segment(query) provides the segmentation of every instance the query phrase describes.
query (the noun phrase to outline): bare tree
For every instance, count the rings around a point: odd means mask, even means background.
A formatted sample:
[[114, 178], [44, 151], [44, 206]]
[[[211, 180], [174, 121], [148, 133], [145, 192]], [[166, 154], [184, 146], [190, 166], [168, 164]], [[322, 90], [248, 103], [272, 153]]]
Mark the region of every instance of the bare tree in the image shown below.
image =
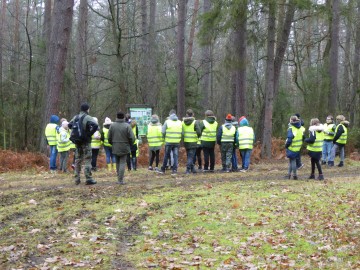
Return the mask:
[[276, 4], [274, 0], [270, 0], [268, 5], [269, 9], [268, 25], [267, 30], [268, 30], [267, 39], [267, 58], [266, 63], [265, 86], [265, 99], [264, 122], [264, 127], [262, 137], [262, 147], [261, 152], [263, 158], [271, 158], [272, 154], [272, 124], [274, 93], [274, 60], [275, 38], [275, 32], [276, 10]]
[[190, 32], [188, 45], [188, 49], [186, 62], [190, 64], [192, 59], [193, 51], [193, 45], [194, 41], [196, 24], [198, 11], [199, 9], [199, 0], [195, 0], [194, 3], [193, 13], [192, 18]]
[[5, 112], [4, 96], [3, 89], [3, 58], [4, 38], [4, 28], [6, 17], [6, 0], [2, 0], [1, 4], [1, 8], [0, 29], [0, 89], [1, 109], [1, 114], [3, 121], [3, 147], [5, 150], [7, 146], [6, 141], [6, 133]]
[[177, 38], [177, 72], [178, 76], [177, 85], [177, 112], [179, 116], [183, 116], [185, 113], [185, 23], [186, 9], [187, 1], [179, 1], [178, 15]]

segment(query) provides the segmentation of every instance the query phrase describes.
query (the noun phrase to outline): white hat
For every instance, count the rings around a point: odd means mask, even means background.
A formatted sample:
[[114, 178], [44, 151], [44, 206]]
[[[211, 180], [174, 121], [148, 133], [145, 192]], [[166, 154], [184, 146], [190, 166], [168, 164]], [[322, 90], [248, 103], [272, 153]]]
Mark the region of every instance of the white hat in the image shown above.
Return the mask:
[[112, 122], [110, 118], [108, 117], [106, 117], [103, 125], [108, 125], [112, 124]]
[[61, 122], [63, 123], [61, 124], [63, 128], [67, 128], [68, 126], [68, 121], [65, 120]]

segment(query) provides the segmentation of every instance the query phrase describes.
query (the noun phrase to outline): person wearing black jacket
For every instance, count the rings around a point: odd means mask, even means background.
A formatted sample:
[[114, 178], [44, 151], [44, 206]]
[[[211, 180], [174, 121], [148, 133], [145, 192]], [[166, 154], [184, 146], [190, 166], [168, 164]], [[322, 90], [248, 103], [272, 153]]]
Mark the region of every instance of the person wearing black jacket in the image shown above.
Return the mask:
[[347, 142], [347, 127], [349, 123], [345, 118], [343, 115], [338, 115], [336, 118], [336, 123], [337, 125], [335, 131], [335, 135], [333, 139], [334, 144], [331, 150], [331, 155], [328, 164], [329, 168], [330, 167], [334, 166], [334, 161], [336, 154], [338, 150], [340, 154], [340, 162], [337, 167], [343, 167], [344, 165], [345, 151], [345, 146]]

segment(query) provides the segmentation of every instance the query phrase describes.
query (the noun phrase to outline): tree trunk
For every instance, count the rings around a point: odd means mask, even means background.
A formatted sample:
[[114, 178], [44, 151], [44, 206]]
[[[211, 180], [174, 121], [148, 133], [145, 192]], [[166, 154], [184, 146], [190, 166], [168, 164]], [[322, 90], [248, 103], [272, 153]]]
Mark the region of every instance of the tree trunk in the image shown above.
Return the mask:
[[[203, 108], [208, 109], [211, 103], [212, 96], [211, 91], [211, 83], [212, 69], [212, 65], [211, 60], [212, 62], [211, 47], [211, 42], [212, 42], [208, 36], [207, 45], [202, 46], [201, 53], [201, 64], [203, 68], [202, 67], [201, 89], [201, 95], [202, 97], [201, 104]], [[211, 9], [211, 1], [209, 0], [204, 0], [203, 7], [203, 14], [209, 12]]]
[[193, 45], [195, 34], [195, 30], [197, 18], [197, 16], [199, 8], [199, 0], [195, 0], [194, 2], [194, 6], [192, 18], [191, 27], [190, 32], [188, 49], [187, 58], [186, 62], [190, 64], [192, 59], [193, 51]]
[[[60, 95], [63, 85], [67, 54], [68, 47], [71, 33], [73, 13], [74, 0], [56, 0], [54, 6], [54, 11], [51, 35], [50, 46], [49, 50], [50, 54], [50, 62], [47, 66], [47, 70], [46, 74], [50, 74], [46, 79], [45, 111], [43, 121], [43, 127], [44, 129], [49, 120], [51, 115], [59, 113], [59, 105]], [[42, 146], [42, 150], [45, 150], [45, 144], [43, 139]]]
[[262, 136], [262, 149], [261, 154], [263, 158], [271, 158], [272, 154], [272, 124], [274, 93], [274, 60], [275, 38], [276, 3], [274, 1], [270, 1], [269, 4], [268, 32], [267, 39], [267, 59], [266, 63], [265, 86], [265, 97], [264, 124], [264, 128]]
[[140, 81], [140, 94], [142, 97], [142, 101], [148, 103], [148, 96], [147, 92], [148, 90], [150, 77], [148, 72], [149, 68], [149, 63], [148, 59], [149, 51], [148, 36], [147, 5], [147, 0], [141, 0], [141, 30], [142, 38], [141, 36], [140, 55], [140, 70], [139, 68], [140, 74], [139, 73]]
[[147, 92], [151, 94], [146, 95], [148, 96], [148, 103], [153, 106], [155, 106], [159, 91], [158, 92], [157, 81], [157, 76], [156, 53], [157, 53], [156, 46], [156, 30], [155, 26], [156, 22], [156, 9], [157, 1], [155, 0], [150, 0], [149, 24], [149, 40], [148, 38], [149, 52], [148, 58], [149, 68], [148, 72], [149, 74], [149, 87]]
[[[346, 32], [345, 40], [344, 53], [344, 63], [343, 72], [342, 87], [340, 88], [339, 99], [340, 103], [339, 104], [339, 111], [344, 111], [349, 107], [348, 105], [351, 101], [350, 85], [351, 85], [350, 79], [351, 65], [350, 57], [351, 45], [350, 47], [352, 33], [351, 24], [352, 12], [352, 8], [351, 8], [353, 5], [352, 1], [349, 1], [349, 13], [347, 18], [345, 18]], [[349, 115], [348, 112], [347, 115]]]
[[87, 30], [88, 22], [88, 11], [87, 0], [81, 0], [79, 7], [79, 16], [77, 28], [76, 43], [75, 66], [75, 78], [77, 87], [76, 88], [77, 91], [74, 94], [76, 102], [73, 104], [75, 108], [79, 108], [82, 102], [88, 100], [88, 97], [86, 96], [87, 90], [86, 76], [84, 76], [84, 66], [86, 67], [87, 38], [88, 28]]
[[177, 38], [177, 72], [178, 76], [177, 85], [177, 112], [179, 117], [183, 117], [185, 113], [185, 27], [186, 5], [187, 1], [179, 1], [178, 14]]
[[5, 111], [4, 99], [3, 84], [3, 59], [4, 39], [4, 27], [6, 19], [6, 0], [2, 0], [1, 4], [1, 8], [0, 29], [0, 89], [1, 109], [1, 116], [3, 120], [3, 131], [2, 129], [3, 137], [3, 148], [5, 151], [7, 147], [6, 140], [6, 132]]
[[332, 13], [331, 30], [330, 34], [331, 38], [330, 57], [329, 65], [330, 87], [330, 92], [328, 102], [328, 107], [329, 111], [337, 112], [337, 108], [338, 88], [338, 57], [339, 35], [339, 0], [333, 0], [332, 5]]

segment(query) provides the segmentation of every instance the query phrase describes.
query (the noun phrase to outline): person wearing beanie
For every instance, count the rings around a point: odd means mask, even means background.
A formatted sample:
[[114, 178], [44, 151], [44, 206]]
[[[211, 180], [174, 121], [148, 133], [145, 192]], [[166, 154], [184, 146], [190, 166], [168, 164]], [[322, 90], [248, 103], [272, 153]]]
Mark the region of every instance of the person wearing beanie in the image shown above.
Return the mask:
[[333, 146], [333, 137], [334, 139], [336, 124], [335, 126], [334, 120], [332, 115], [328, 115], [326, 119], [326, 123], [324, 125], [324, 135], [325, 133], [323, 146], [322, 153], [322, 165], [325, 165], [330, 159], [331, 154], [331, 150]]
[[[97, 158], [102, 144], [101, 137], [100, 128], [98, 125], [98, 128], [94, 134], [92, 135], [91, 146], [92, 151], [91, 170], [93, 171], [97, 171]], [[95, 121], [97, 125], [98, 123], [98, 119], [95, 117], [93, 117], [94, 123]]]
[[309, 179], [315, 179], [315, 166], [317, 167], [319, 175], [317, 179], [320, 180], [324, 180], [324, 178], [320, 162], [323, 147], [324, 139], [324, 127], [320, 122], [318, 118], [314, 118], [310, 120], [309, 134], [309, 138], [305, 139], [305, 142], [309, 144], [307, 146], [308, 154], [311, 159], [311, 173]]
[[249, 122], [248, 122], [247, 118], [244, 117], [239, 123], [240, 127], [238, 129], [238, 143], [239, 147], [240, 155], [242, 159], [242, 168], [239, 170], [242, 172], [247, 172], [249, 168], [251, 155], [254, 143], [255, 143], [255, 137], [253, 128], [249, 126]]
[[225, 172], [231, 172], [231, 164], [233, 149], [234, 144], [238, 145], [238, 134], [237, 130], [232, 124], [232, 115], [228, 114], [225, 119], [225, 123], [218, 129], [217, 136], [217, 142], [220, 146], [221, 151], [222, 167], [222, 171]]
[[[231, 171], [233, 172], [237, 172], [238, 170], [238, 160], [237, 151], [238, 145], [237, 145], [234, 143], [232, 155], [231, 164], [232, 164]], [[238, 123], [235, 116], [232, 116], [232, 125], [236, 128], [237, 132], [239, 127], [239, 121]]]
[[343, 167], [344, 165], [345, 153], [345, 146], [347, 142], [347, 135], [348, 131], [347, 128], [349, 124], [349, 123], [345, 118], [343, 115], [338, 115], [336, 118], [336, 123], [335, 134], [333, 140], [333, 146], [331, 150], [331, 153], [328, 165], [330, 167], [334, 166], [334, 162], [337, 151], [339, 151], [340, 155], [340, 162], [337, 167]]
[[196, 173], [196, 171], [194, 165], [194, 159], [196, 154], [197, 144], [198, 141], [201, 134], [200, 127], [199, 129], [198, 123], [195, 119], [195, 117], [194, 113], [192, 109], [188, 109], [186, 112], [186, 116], [184, 117], [182, 122], [183, 136], [184, 146], [186, 150], [187, 155], [186, 174], [195, 173]]
[[97, 183], [92, 177], [91, 168], [92, 152], [91, 145], [92, 136], [98, 129], [98, 125], [93, 118], [89, 115], [89, 111], [90, 107], [87, 103], [83, 103], [80, 108], [80, 113], [72, 118], [68, 125], [71, 130], [73, 126], [77, 121], [81, 127], [82, 131], [83, 129], [84, 134], [82, 142], [76, 143], [75, 156], [75, 174], [74, 176], [76, 185], [80, 184], [80, 177], [82, 165], [84, 162], [84, 173], [86, 180], [85, 185], [92, 185]]
[[147, 134], [146, 134], [149, 147], [149, 165], [148, 170], [152, 171], [153, 169], [153, 163], [155, 159], [155, 172], [158, 172], [159, 170], [160, 155], [160, 151], [164, 142], [162, 134], [162, 126], [159, 120], [159, 119], [158, 115], [154, 114], [151, 118], [149, 125], [148, 124]]
[[303, 140], [303, 133], [301, 129], [301, 122], [299, 118], [295, 115], [294, 115], [290, 117], [290, 120], [289, 127], [287, 131], [287, 137], [285, 145], [286, 151], [286, 155], [289, 159], [289, 164], [288, 175], [286, 175], [286, 179], [290, 179], [292, 174], [294, 180], [298, 180], [297, 172], [296, 159], [299, 157], [302, 144]]
[[57, 136], [59, 128], [58, 123], [60, 118], [56, 115], [52, 115], [51, 114], [49, 123], [46, 125], [45, 132], [46, 142], [47, 142], [50, 155], [50, 159], [49, 163], [50, 173], [56, 173], [57, 165], [56, 167], [57, 152], [58, 154], [57, 147]]
[[104, 122], [103, 124], [102, 135], [101, 133], [102, 138], [101, 139], [103, 143], [106, 156], [106, 160], [107, 168], [108, 172], [115, 171], [116, 171], [116, 164], [115, 155], [113, 155], [112, 150], [112, 145], [109, 143], [108, 138], [108, 134], [110, 126], [112, 123], [111, 119], [108, 117], [106, 117]]
[[165, 141], [165, 152], [164, 157], [163, 164], [159, 173], [164, 173], [167, 165], [170, 159], [171, 151], [173, 154], [173, 158], [172, 175], [177, 175], [178, 163], [179, 147], [183, 130], [182, 129], [182, 122], [178, 118], [174, 109], [169, 112], [169, 118], [167, 119], [162, 127], [162, 134]]
[[62, 119], [61, 126], [59, 130], [59, 132], [57, 136], [57, 151], [58, 151], [60, 155], [60, 159], [59, 170], [65, 173], [67, 172], [67, 163], [69, 155], [69, 152], [71, 147], [70, 134], [68, 126], [68, 121], [67, 123], [66, 119]]
[[[305, 129], [304, 124], [305, 124], [303, 120], [303, 118], [302, 120], [299, 113], [296, 113], [295, 116], [298, 117], [299, 120], [301, 124], [300, 130], [302, 131], [303, 135], [303, 142], [305, 139]], [[296, 158], [296, 165], [298, 170], [304, 167], [304, 165], [301, 160], [301, 148], [299, 154], [298, 158]]]
[[125, 120], [125, 115], [122, 111], [118, 111], [116, 121], [111, 124], [109, 129], [108, 138], [109, 143], [112, 145], [112, 152], [115, 156], [116, 160], [117, 184], [125, 184], [124, 180], [124, 176], [126, 163], [126, 159], [131, 147], [135, 141], [135, 137], [133, 131], [131, 127]]
[[214, 114], [211, 110], [206, 110], [205, 113], [205, 119], [199, 122], [199, 127], [201, 131], [201, 145], [203, 149], [204, 157], [204, 167], [203, 172], [214, 172], [215, 160], [215, 150], [214, 152], [216, 141], [216, 137], [218, 125], [216, 118]]

